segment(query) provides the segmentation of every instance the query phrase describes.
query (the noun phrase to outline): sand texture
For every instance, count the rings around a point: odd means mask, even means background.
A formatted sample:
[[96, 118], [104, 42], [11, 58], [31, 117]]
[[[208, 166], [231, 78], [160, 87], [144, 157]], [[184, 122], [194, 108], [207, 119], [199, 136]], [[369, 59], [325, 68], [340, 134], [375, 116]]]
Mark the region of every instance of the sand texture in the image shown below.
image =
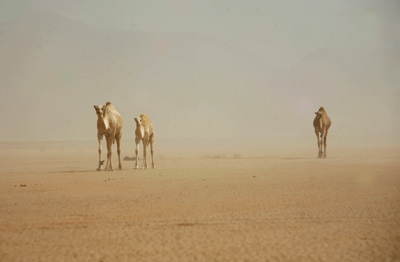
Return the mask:
[[[264, 141], [252, 140], [211, 142], [187, 141], [180, 144], [175, 141], [159, 141], [156, 148], [156, 170], [134, 170], [134, 161], [123, 161], [123, 171], [97, 172], [97, 142], [51, 143], [2, 143], [0, 153], [0, 261], [252, 261], [400, 261], [400, 149], [396, 146], [363, 146], [361, 142], [346, 149], [346, 141], [333, 140], [328, 149], [328, 159], [322, 160], [317, 159], [316, 141], [310, 139], [295, 146], [294, 139]], [[134, 146], [131, 141], [122, 144], [122, 157], [134, 155]], [[116, 149], [113, 150], [113, 166], [117, 168]]]

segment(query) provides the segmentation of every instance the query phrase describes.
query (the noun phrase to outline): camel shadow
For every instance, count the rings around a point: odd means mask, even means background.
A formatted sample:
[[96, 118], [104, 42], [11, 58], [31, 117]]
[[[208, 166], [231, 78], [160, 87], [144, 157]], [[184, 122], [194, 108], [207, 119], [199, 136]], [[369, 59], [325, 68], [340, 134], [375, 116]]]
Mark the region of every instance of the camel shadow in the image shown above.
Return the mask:
[[50, 171], [46, 173], [49, 173], [66, 174], [77, 173], [87, 173], [96, 172], [100, 172], [102, 171], [98, 171], [95, 169], [91, 170], [69, 170], [59, 171], [61, 170], [55, 171]]
[[286, 160], [307, 160], [311, 158], [307, 158], [293, 157], [282, 157], [279, 159]]

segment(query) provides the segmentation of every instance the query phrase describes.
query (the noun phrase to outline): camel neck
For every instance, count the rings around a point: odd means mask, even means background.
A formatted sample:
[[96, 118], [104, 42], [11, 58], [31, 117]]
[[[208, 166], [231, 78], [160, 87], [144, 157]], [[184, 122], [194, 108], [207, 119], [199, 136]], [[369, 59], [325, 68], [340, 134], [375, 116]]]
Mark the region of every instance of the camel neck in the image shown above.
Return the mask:
[[97, 123], [98, 127], [100, 127], [105, 130], [109, 129], [108, 128], [108, 122], [106, 120], [107, 117], [106, 116], [98, 115], [98, 119]]

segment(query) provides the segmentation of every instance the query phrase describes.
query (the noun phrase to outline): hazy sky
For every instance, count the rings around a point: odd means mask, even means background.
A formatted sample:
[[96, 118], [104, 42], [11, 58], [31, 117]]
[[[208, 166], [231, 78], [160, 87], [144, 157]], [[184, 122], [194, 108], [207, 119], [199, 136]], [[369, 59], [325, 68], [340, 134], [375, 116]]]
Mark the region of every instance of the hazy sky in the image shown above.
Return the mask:
[[[258, 137], [284, 135], [314, 135], [311, 126], [314, 111], [321, 105], [326, 106], [336, 127], [336, 134], [398, 134], [400, 129], [395, 120], [399, 117], [400, 33], [400, 2], [387, 0], [329, 1], [318, 0], [290, 1], [192, 1], [176, 0], [172, 1], [44, 0], [0, 0], [0, 48], [2, 76], [1, 102], [13, 110], [6, 117], [8, 125], [2, 125], [0, 141], [86, 140], [96, 136], [94, 105], [111, 100], [126, 120], [126, 132], [130, 133], [133, 126], [132, 117], [143, 112], [151, 113], [159, 137], [172, 138], [183, 136], [190, 138], [219, 137]], [[237, 127], [250, 124], [252, 132], [241, 132]], [[75, 96], [80, 108], [69, 106]], [[27, 112], [22, 108], [27, 104], [36, 110]], [[53, 125], [50, 132], [45, 125]]]
[[285, 67], [290, 66], [309, 52], [321, 47], [390, 48], [397, 47], [393, 34], [397, 28], [397, 40], [399, 40], [399, 29], [400, 3], [395, 0], [383, 0], [327, 1], [315, 0], [293, 1], [273, 1], [269, 0], [249, 1], [228, 0], [220, 1], [209, 0], [199, 1], [173, 0], [158, 1], [106, 0], [72, 0], [68, 1], [56, 0], [2, 0], [0, 4], [0, 21], [6, 21], [18, 17], [25, 16], [32, 12], [39, 10], [46, 10], [92, 26], [111, 29], [138, 30], [159, 33], [188, 32], [200, 33], [214, 36], [245, 49], [252, 49], [256, 54], [272, 60], [275, 65]]

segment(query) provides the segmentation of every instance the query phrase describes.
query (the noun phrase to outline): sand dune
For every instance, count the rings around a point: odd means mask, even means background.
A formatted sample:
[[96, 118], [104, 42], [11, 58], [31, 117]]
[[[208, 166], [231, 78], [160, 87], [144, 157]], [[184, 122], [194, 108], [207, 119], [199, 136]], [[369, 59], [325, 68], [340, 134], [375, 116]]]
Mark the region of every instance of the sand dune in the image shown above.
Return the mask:
[[[134, 161], [123, 161], [123, 171], [97, 172], [97, 142], [2, 143], [0, 151], [0, 261], [394, 261], [400, 259], [400, 149], [397, 138], [370, 138], [368, 145], [351, 139], [333, 139], [328, 146], [328, 160], [317, 160], [316, 141], [311, 139], [284, 138], [280, 139], [253, 139], [210, 141], [159, 141], [156, 148], [156, 164], [158, 168], [154, 170], [134, 170]], [[122, 148], [122, 156], [133, 156], [135, 143], [126, 140]], [[114, 153], [114, 168], [117, 163]]]

